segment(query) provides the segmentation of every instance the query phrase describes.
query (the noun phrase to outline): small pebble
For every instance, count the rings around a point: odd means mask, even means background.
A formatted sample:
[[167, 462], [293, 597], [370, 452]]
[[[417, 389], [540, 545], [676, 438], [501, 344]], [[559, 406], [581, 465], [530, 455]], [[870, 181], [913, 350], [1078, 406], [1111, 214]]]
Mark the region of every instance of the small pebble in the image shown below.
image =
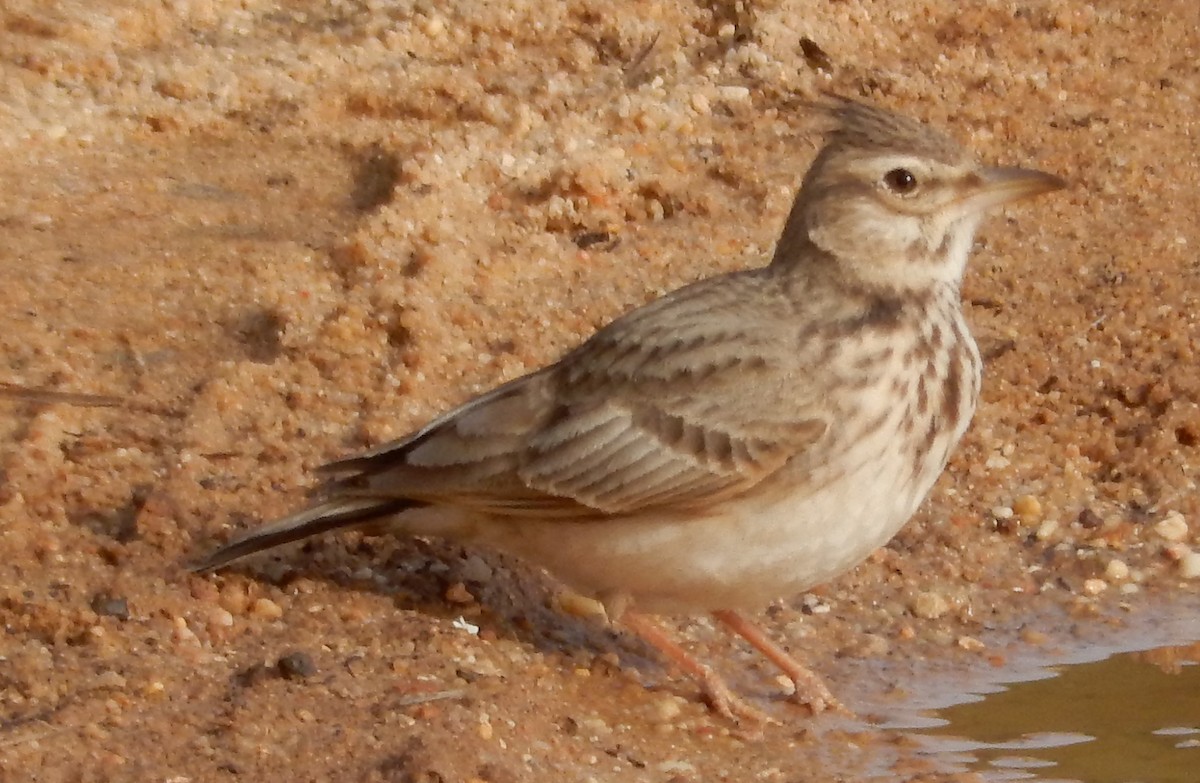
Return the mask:
[[801, 600], [801, 611], [807, 614], [823, 614], [828, 613], [832, 608], [817, 595], [810, 593], [805, 593]]
[[317, 668], [311, 657], [307, 653], [296, 651], [283, 656], [278, 660], [276, 665], [279, 672], [285, 679], [304, 679], [316, 673]]
[[1123, 581], [1129, 578], [1129, 568], [1127, 564], [1121, 560], [1117, 559], [1113, 559], [1108, 562], [1105, 569], [1105, 576], [1112, 581]]
[[1103, 518], [1099, 516], [1096, 512], [1089, 508], [1085, 508], [1079, 514], [1077, 520], [1079, 525], [1086, 529], [1094, 529], [1100, 527], [1103, 523]]
[[126, 678], [114, 671], [108, 670], [97, 676], [94, 681], [95, 686], [99, 688], [124, 688], [126, 684]]
[[197, 641], [195, 633], [189, 627], [185, 618], [176, 615], [173, 620], [173, 625], [172, 636], [175, 642], [185, 642], [189, 643]]
[[1050, 538], [1058, 531], [1059, 525], [1058, 521], [1049, 518], [1040, 524], [1035, 534], [1036, 538], [1040, 541], [1044, 541]]
[[1108, 585], [1105, 580], [1097, 578], [1091, 578], [1084, 581], [1082, 588], [1084, 594], [1092, 596], [1098, 595], [1106, 590]]
[[461, 575], [465, 581], [486, 584], [492, 580], [494, 573], [493, 568], [481, 557], [473, 554], [466, 559], [461, 570]]
[[433, 16], [428, 19], [424, 26], [424, 32], [431, 37], [439, 37], [446, 29], [445, 23], [439, 16]]
[[1163, 554], [1172, 561], [1177, 563], [1183, 559], [1192, 550], [1186, 544], [1174, 543], [1163, 547]]
[[945, 598], [939, 593], [928, 591], [924, 591], [917, 594], [913, 599], [911, 609], [915, 616], [925, 619], [936, 619], [944, 615], [950, 608]]
[[1040, 518], [1042, 511], [1042, 506], [1039, 500], [1035, 496], [1029, 495], [1022, 495], [1015, 499], [1012, 505], [1012, 509], [1015, 514], [1024, 520], [1030, 520]]
[[[861, 643], [855, 646], [855, 651], [858, 657], [882, 657], [887, 655], [891, 649], [891, 645], [887, 638], [879, 634], [873, 633], [868, 633], [863, 635]], [[791, 683], [790, 678], [786, 682]]]
[[476, 599], [463, 582], [455, 582], [446, 591], [444, 597], [446, 601], [456, 604], [466, 604], [475, 603]]
[[466, 664], [466, 662], [456, 670], [458, 675], [469, 682], [473, 682], [482, 677], [499, 677], [503, 675], [503, 670], [492, 661], [485, 659], [475, 659]]
[[750, 96], [750, 91], [747, 87], [741, 86], [732, 85], [728, 86], [722, 86], [717, 88], [718, 93], [721, 98], [727, 101], [742, 101], [747, 100]]
[[568, 590], [557, 596], [558, 607], [565, 613], [577, 617], [605, 617], [607, 613], [601, 602]]
[[607, 735], [612, 733], [611, 727], [599, 716], [593, 715], [579, 721], [578, 725], [580, 730], [585, 734], [592, 737], [598, 737]]
[[122, 597], [112, 596], [106, 593], [98, 593], [92, 598], [91, 607], [96, 614], [102, 616], [109, 616], [124, 621], [130, 619], [130, 613], [127, 600]]
[[654, 711], [652, 720], [662, 723], [672, 722], [678, 719], [682, 713], [678, 698], [674, 696], [668, 696], [656, 701], [653, 706]]
[[977, 652], [986, 649], [986, 645], [980, 640], [974, 637], [966, 636], [962, 636], [957, 639], [957, 645], [962, 649], [971, 652]]
[[1189, 530], [1187, 522], [1183, 515], [1177, 511], [1171, 511], [1160, 521], [1154, 527], [1155, 532], [1166, 541], [1177, 542], [1183, 541], [1189, 536]]
[[228, 628], [232, 626], [234, 621], [233, 615], [224, 608], [216, 607], [209, 613], [207, 623], [210, 628]]
[[231, 584], [221, 590], [218, 599], [219, 605], [233, 615], [239, 615], [245, 613], [249, 604], [249, 597], [244, 587]]
[[1193, 579], [1200, 578], [1200, 554], [1189, 549], [1179, 560], [1180, 575], [1185, 579]]
[[276, 620], [281, 618], [283, 614], [282, 608], [276, 603], [268, 598], [263, 597], [255, 600], [250, 607], [250, 614], [255, 617], [266, 620]]

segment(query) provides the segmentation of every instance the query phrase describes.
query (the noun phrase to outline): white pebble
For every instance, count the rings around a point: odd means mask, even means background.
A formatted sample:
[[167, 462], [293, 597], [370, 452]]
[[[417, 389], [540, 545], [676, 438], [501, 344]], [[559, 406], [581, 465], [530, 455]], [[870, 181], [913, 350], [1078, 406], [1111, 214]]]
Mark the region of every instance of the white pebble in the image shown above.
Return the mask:
[[444, 20], [437, 16], [433, 16], [427, 20], [424, 26], [424, 32], [431, 37], [439, 37], [446, 29]]
[[742, 101], [747, 100], [750, 96], [750, 92], [747, 87], [735, 85], [722, 86], [717, 88], [717, 92], [721, 98], [727, 101]]
[[1180, 575], [1185, 579], [1193, 579], [1200, 578], [1200, 553], [1188, 549], [1179, 560]]
[[208, 625], [212, 627], [227, 628], [232, 626], [234, 622], [233, 615], [225, 609], [216, 606], [209, 614]]
[[172, 637], [174, 641], [184, 643], [189, 643], [197, 641], [195, 633], [189, 628], [186, 620], [183, 617], [177, 616], [173, 618], [173, 624]]
[[974, 637], [968, 636], [962, 636], [957, 639], [956, 643], [961, 649], [972, 652], [977, 652], [986, 649], [986, 645], [980, 640]]
[[1179, 511], [1171, 511], [1160, 521], [1154, 527], [1155, 532], [1165, 540], [1175, 542], [1183, 541], [1188, 537], [1189, 531], [1187, 521]]
[[1126, 563], [1118, 559], [1113, 559], [1106, 564], [1105, 574], [1108, 579], [1112, 581], [1125, 581], [1129, 576], [1129, 568]]

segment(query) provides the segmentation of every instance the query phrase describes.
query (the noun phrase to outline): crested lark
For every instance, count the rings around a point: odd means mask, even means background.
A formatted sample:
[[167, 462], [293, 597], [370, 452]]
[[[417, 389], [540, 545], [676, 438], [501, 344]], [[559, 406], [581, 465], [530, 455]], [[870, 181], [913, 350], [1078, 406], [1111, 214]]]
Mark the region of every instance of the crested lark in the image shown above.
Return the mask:
[[638, 610], [658, 613], [708, 611], [776, 663], [796, 683], [796, 695], [815, 711], [837, 703], [819, 681], [740, 613], [842, 574], [892, 537], [924, 499], [972, 417], [980, 386], [980, 356], [960, 310], [959, 286], [977, 225], [986, 209], [1064, 186], [1058, 177], [1027, 169], [982, 167], [958, 144], [922, 123], [856, 102], [839, 99], [829, 110], [836, 125], [805, 176], [770, 265], [703, 280], [623, 315], [552, 365], [513, 380], [438, 418], [407, 438], [329, 465], [324, 500], [231, 542], [198, 567], [208, 571], [260, 550], [330, 530], [383, 521], [391, 532], [445, 537], [500, 548], [545, 568], [573, 589], [602, 602], [611, 620], [621, 622], [699, 679], [712, 706], [726, 715], [755, 715], [709, 668], [695, 660]]

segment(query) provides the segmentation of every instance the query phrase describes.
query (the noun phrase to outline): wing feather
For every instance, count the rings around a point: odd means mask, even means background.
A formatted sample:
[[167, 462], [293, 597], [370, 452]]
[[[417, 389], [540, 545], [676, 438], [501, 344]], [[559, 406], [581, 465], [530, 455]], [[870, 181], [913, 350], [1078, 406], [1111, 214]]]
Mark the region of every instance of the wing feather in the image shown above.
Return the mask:
[[444, 415], [409, 438], [327, 467], [335, 475], [332, 493], [361, 494], [463, 506], [494, 514], [585, 519], [671, 506], [694, 508], [745, 492], [812, 447], [826, 433], [822, 391], [806, 383], [803, 351], [781, 337], [781, 324], [792, 314], [786, 297], [775, 296], [763, 274], [745, 273], [695, 284], [613, 322], [555, 365], [511, 382]]

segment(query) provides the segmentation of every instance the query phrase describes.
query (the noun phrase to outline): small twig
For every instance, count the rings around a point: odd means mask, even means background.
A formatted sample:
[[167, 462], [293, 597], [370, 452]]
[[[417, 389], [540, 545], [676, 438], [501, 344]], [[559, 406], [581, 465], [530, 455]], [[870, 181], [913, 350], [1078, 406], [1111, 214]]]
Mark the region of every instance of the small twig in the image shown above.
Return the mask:
[[0, 397], [29, 402], [48, 404], [62, 404], [86, 407], [119, 408], [167, 417], [181, 417], [183, 413], [175, 409], [150, 402], [110, 395], [64, 392], [46, 389], [31, 388], [15, 384], [0, 382]]
[[65, 392], [41, 389], [35, 389], [7, 383], [0, 383], [0, 396], [34, 402], [40, 402], [52, 404], [57, 403], [91, 407], [121, 407], [125, 406], [125, 401], [115, 396]]
[[466, 691], [462, 689], [441, 691], [424, 694], [416, 694], [399, 699], [396, 703], [396, 707], [405, 707], [423, 704], [435, 701], [461, 698], [466, 695]]
[[636, 86], [642, 82], [645, 76], [643, 67], [658, 42], [662, 32], [658, 30], [648, 44], [643, 47], [625, 69], [625, 82], [627, 87], [631, 88]]

